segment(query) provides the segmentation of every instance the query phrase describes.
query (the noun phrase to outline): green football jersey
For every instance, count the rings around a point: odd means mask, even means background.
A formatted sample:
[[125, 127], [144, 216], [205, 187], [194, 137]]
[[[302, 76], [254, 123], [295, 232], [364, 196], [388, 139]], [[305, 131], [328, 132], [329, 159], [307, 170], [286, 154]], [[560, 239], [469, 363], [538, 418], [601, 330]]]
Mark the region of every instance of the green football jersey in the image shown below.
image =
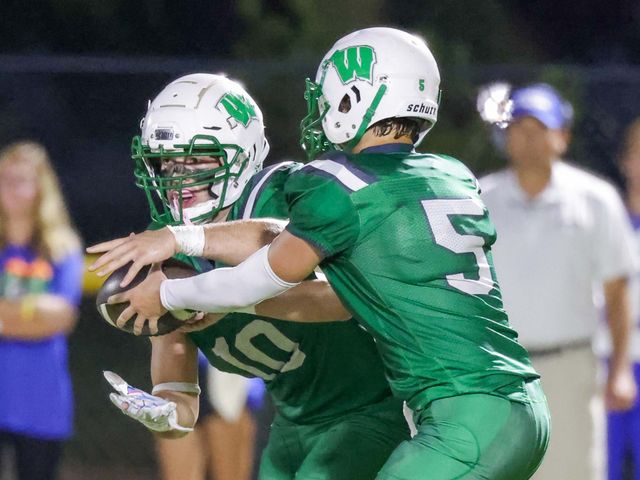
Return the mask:
[[[383, 366], [372, 337], [355, 321], [303, 324], [233, 312], [205, 330], [188, 334], [212, 365], [222, 371], [264, 379], [280, 415], [291, 422], [305, 424], [328, 421], [391, 397], [391, 390], [385, 378]], [[228, 220], [265, 217], [287, 219], [287, 208], [284, 195], [284, 186], [289, 175], [302, 165], [289, 162], [269, 167], [254, 176], [230, 211]], [[395, 407], [399, 412], [402, 408], [399, 400]]]
[[480, 199], [477, 180], [461, 162], [446, 156], [414, 153], [411, 145], [393, 144], [370, 148], [356, 155], [335, 152], [298, 170], [286, 182], [286, 196], [290, 209], [288, 230], [316, 247], [323, 254], [322, 269], [337, 293], [357, 319], [376, 339], [392, 389], [415, 410], [424, 408], [435, 399], [470, 393], [488, 393], [526, 402], [523, 381], [537, 378], [526, 351], [517, 341], [517, 335], [509, 326], [492, 263], [491, 248], [497, 234]]

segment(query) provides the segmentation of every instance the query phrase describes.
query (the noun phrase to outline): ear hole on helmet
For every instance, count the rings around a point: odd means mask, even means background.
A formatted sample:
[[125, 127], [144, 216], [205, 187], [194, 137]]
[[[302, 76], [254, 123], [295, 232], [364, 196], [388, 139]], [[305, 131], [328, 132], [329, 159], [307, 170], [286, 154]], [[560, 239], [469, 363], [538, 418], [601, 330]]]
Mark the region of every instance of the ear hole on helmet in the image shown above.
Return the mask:
[[345, 94], [341, 100], [339, 104], [339, 109], [338, 107], [339, 112], [344, 113], [348, 113], [351, 109], [351, 100], [348, 94]]

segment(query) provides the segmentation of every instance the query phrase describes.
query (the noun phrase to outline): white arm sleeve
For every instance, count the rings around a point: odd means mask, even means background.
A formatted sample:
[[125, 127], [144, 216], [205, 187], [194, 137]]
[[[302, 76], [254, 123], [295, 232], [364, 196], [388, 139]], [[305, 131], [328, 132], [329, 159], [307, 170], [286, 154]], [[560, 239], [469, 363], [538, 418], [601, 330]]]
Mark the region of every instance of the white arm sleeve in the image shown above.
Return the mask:
[[236, 267], [215, 269], [209, 272], [182, 279], [164, 280], [161, 285], [160, 294], [162, 305], [169, 310], [187, 309], [208, 312], [230, 312], [259, 303], [264, 300], [276, 296], [298, 284], [286, 282], [278, 277], [272, 270], [268, 260], [268, 252], [269, 246], [267, 245], [256, 252]]

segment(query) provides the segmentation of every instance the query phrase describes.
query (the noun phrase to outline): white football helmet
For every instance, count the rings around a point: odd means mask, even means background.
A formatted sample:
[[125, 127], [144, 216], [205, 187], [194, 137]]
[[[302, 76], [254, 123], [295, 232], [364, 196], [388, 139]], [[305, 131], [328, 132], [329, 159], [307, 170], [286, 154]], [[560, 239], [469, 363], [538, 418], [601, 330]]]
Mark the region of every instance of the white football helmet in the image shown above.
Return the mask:
[[[141, 123], [141, 135], [134, 137], [132, 144], [132, 157], [136, 162], [135, 170], [136, 184], [145, 190], [151, 209], [152, 219], [164, 222], [170, 221], [168, 211], [175, 223], [202, 223], [211, 219], [222, 209], [234, 203], [251, 177], [261, 169], [269, 148], [264, 132], [263, 116], [256, 103], [240, 84], [221, 75], [199, 73], [184, 76], [173, 81], [150, 103], [146, 115]], [[182, 164], [168, 172], [161, 169], [161, 163], [176, 157], [186, 158], [213, 157], [220, 159], [221, 165], [206, 170], [191, 168]], [[211, 200], [183, 208], [183, 200], [190, 195], [190, 189], [208, 188]]]
[[422, 120], [417, 146], [437, 120], [440, 92], [440, 75], [435, 59], [424, 41], [419, 37], [397, 29], [382, 27], [376, 27], [356, 31], [338, 40], [325, 56], [318, 69], [315, 82], [307, 81], [306, 96], [309, 113], [302, 122], [302, 145], [312, 159], [329, 147], [349, 150], [358, 143], [366, 129], [382, 119], [408, 117]]

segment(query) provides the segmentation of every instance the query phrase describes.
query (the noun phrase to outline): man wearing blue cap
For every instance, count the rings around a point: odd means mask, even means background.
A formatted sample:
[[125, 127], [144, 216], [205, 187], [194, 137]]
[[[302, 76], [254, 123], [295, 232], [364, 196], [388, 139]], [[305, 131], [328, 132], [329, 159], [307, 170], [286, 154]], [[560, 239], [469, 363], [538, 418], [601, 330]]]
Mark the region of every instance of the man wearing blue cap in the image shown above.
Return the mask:
[[573, 109], [552, 87], [538, 83], [512, 92], [512, 120], [506, 130], [505, 147], [510, 164], [508, 168], [480, 179], [483, 196], [498, 235], [494, 248], [495, 265], [503, 290], [504, 304], [521, 342], [530, 351], [534, 367], [540, 373], [552, 416], [552, 433], [550, 446], [535, 479], [601, 479], [597, 452], [603, 449], [596, 438], [594, 425], [601, 422], [601, 415], [592, 416], [595, 381], [595, 360], [591, 350], [591, 339], [597, 325], [598, 313], [594, 300], [600, 293], [604, 300], [614, 346], [604, 394], [607, 407], [612, 410], [625, 410], [631, 406], [636, 394], [628, 353], [628, 340], [631, 322], [628, 303], [627, 280], [637, 270], [631, 231], [621, 199], [613, 186], [601, 179], [561, 160], [569, 145]]

